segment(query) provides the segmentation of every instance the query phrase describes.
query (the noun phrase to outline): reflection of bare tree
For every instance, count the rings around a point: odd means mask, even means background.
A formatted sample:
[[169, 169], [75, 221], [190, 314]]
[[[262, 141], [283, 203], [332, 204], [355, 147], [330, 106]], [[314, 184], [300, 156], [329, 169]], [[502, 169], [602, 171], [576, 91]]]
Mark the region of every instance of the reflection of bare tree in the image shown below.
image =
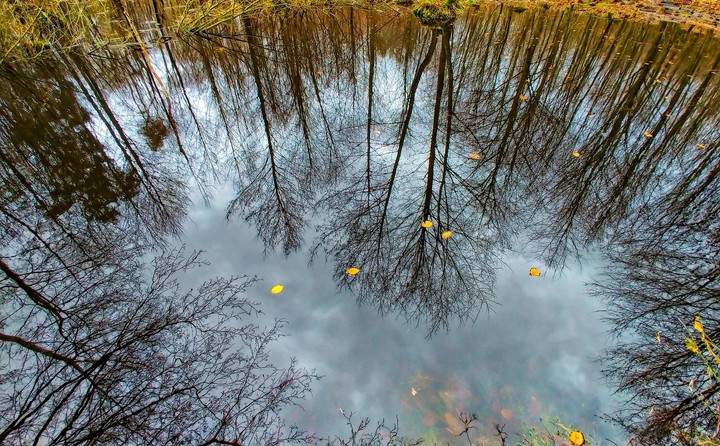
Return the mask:
[[251, 280], [213, 279], [204, 283], [196, 290], [181, 292], [175, 277], [200, 263], [196, 254], [185, 260], [178, 252], [168, 253], [154, 260], [152, 277], [146, 277], [145, 265], [135, 259], [140, 256], [132, 249], [106, 256], [101, 266], [82, 262], [55, 269], [57, 262], [36, 252], [28, 263], [1, 260], [3, 300], [1, 344], [3, 355], [0, 442], [20, 445], [30, 442], [57, 444], [117, 443], [130, 444], [257, 444], [274, 445], [286, 442], [306, 442], [307, 436], [297, 428], [285, 426], [278, 412], [282, 407], [298, 403], [315, 377], [291, 363], [288, 368], [277, 368], [268, 363], [267, 345], [278, 336], [279, 325], [263, 330], [248, 321], [257, 311], [254, 305], [241, 297]]
[[[453, 84], [451, 50], [452, 27], [439, 33], [433, 30], [428, 50], [414, 71], [400, 125], [398, 144], [387, 179], [382, 179], [381, 169], [387, 167], [380, 161], [377, 171], [370, 171], [370, 154], [364, 167], [341, 193], [334, 192], [322, 203], [333, 212], [333, 220], [321, 228], [322, 245], [338, 264], [338, 278], [343, 278], [346, 267], [359, 266], [362, 272], [355, 280], [358, 284], [358, 300], [376, 306], [380, 313], [402, 313], [410, 320], [427, 322], [430, 334], [447, 327], [454, 317], [460, 321], [471, 320], [489, 299], [493, 274], [485, 244], [473, 231], [467, 231], [472, 212], [462, 211], [466, 200], [462, 195], [464, 189], [456, 186], [456, 175], [448, 174], [449, 131], [451, 127]], [[438, 36], [441, 40], [438, 61], [427, 152], [424, 170], [412, 167], [408, 157], [403, 165], [400, 160], [411, 125], [415, 99], [421, 78], [436, 51]], [[425, 220], [434, 221], [434, 227], [426, 229], [419, 224]], [[417, 187], [416, 171], [424, 178], [422, 187]], [[447, 230], [455, 231], [449, 239], [440, 235]], [[445, 138], [441, 138], [442, 119], [445, 119]], [[417, 153], [417, 144], [414, 140], [410, 149]], [[446, 113], [440, 113], [444, 105]]]

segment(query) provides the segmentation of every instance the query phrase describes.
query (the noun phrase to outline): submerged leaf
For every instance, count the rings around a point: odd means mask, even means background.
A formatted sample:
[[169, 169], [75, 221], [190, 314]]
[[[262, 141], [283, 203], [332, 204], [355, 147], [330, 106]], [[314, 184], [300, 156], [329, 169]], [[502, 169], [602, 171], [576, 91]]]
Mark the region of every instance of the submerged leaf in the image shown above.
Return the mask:
[[275, 285], [270, 289], [270, 293], [274, 294], [278, 294], [282, 292], [284, 288], [284, 286], [282, 285]]
[[541, 274], [540, 270], [538, 268], [532, 267], [529, 271], [529, 275], [536, 277], [540, 276]]
[[360, 271], [361, 270], [355, 267], [351, 267], [346, 270], [346, 274], [353, 276], [359, 273]]
[[424, 221], [423, 222], [421, 225], [423, 228], [431, 228], [433, 225], [432, 221], [428, 220]]

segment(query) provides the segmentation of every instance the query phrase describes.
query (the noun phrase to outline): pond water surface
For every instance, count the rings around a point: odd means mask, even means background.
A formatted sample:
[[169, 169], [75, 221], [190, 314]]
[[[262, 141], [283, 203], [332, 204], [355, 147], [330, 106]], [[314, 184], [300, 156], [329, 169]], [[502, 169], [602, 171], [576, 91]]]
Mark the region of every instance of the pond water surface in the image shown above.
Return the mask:
[[[190, 285], [212, 276], [251, 275], [261, 279], [247, 293], [263, 307], [265, 321], [284, 318], [287, 336], [274, 343], [272, 359], [283, 366], [291, 355], [323, 376], [303, 408], [287, 413], [289, 421], [326, 436], [347, 432], [340, 410], [377, 420], [398, 418], [402, 432], [440, 442], [457, 441], [459, 413], [478, 414], [478, 438], [492, 438], [494, 423], [506, 424], [508, 432], [557, 417], [597, 437], [621, 442], [628, 436], [599, 418], [616, 410], [625, 396], [604, 379], [598, 358], [618, 341], [607, 334], [619, 317], [601, 290], [629, 268], [610, 253], [631, 253], [639, 241], [675, 239], [665, 228], [685, 216], [701, 231], [715, 230], [720, 50], [714, 38], [666, 24], [651, 25], [557, 11], [516, 10], [498, 5], [475, 8], [446, 29], [423, 28], [410, 13], [366, 9], [289, 13], [266, 19], [240, 19], [200, 38], [171, 39], [144, 52], [121, 50], [84, 57], [69, 53], [39, 64], [26, 63], [5, 71], [1, 91], [4, 259], [11, 259], [19, 225], [62, 226], [87, 235], [113, 228], [119, 247], [184, 245], [187, 250], [202, 250], [210, 265], [183, 278]], [[653, 340], [655, 332], [672, 333], [670, 316], [629, 335]], [[279, 295], [268, 292], [276, 283], [285, 287]]]

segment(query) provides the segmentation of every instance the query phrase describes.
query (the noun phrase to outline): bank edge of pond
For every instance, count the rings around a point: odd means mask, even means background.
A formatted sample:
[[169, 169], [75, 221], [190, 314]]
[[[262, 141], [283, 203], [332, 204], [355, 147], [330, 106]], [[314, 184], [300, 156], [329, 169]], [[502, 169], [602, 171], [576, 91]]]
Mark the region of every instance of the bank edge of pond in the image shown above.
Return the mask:
[[502, 2], [520, 9], [534, 7], [568, 8], [580, 12], [604, 15], [610, 15], [614, 18], [621, 18], [656, 23], [664, 21], [677, 23], [701, 31], [710, 31], [717, 35], [720, 34], [720, 1], [716, 0], [509, 0]]
[[[162, 10], [158, 10], [156, 2], [133, 0], [40, 0], [33, 2], [15, 2], [0, 0], [0, 62], [37, 58], [56, 49], [87, 52], [106, 47], [136, 46], [141, 41], [153, 41], [149, 36], [183, 34], [200, 34], [243, 15], [263, 15], [341, 6], [366, 7], [386, 7], [397, 12], [410, 8], [425, 25], [441, 24], [452, 20], [457, 13], [469, 7], [490, 3], [506, 4], [520, 11], [531, 8], [571, 9], [577, 11], [650, 22], [669, 21], [679, 23], [689, 28], [720, 34], [720, 0], [510, 0], [501, 2], [496, 0], [384, 0], [376, 1], [352, 0], [230, 0], [207, 3], [197, 0], [168, 0], [162, 3]], [[162, 26], [149, 27], [148, 23], [155, 21]], [[437, 11], [439, 20], [434, 20], [433, 16]]]

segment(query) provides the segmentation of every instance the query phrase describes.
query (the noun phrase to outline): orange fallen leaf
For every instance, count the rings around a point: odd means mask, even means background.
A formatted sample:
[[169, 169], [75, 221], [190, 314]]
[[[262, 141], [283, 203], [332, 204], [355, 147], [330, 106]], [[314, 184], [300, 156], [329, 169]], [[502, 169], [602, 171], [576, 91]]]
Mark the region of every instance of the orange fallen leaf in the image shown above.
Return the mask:
[[522, 95], [519, 97], [521, 101], [524, 101], [528, 98], [524, 95]]
[[470, 153], [468, 156], [469, 158], [477, 160], [481, 158], [481, 155], [477, 153]]
[[581, 153], [578, 151], [573, 151], [572, 154], [573, 157], [577, 157], [576, 158], [581, 156]]
[[651, 133], [647, 131], [645, 133], [644, 131], [644, 136], [648, 138], [652, 138], [653, 137], [652, 133]]
[[421, 225], [424, 228], [431, 228], [433, 225], [432, 221], [428, 220], [424, 221], [423, 221]]
[[282, 292], [284, 288], [284, 286], [282, 285], [275, 285], [270, 289], [270, 293], [273, 294], [278, 294]]
[[579, 431], [573, 431], [569, 434], [569, 438], [572, 445], [577, 446], [581, 446], [585, 444], [585, 439], [583, 434]]
[[346, 274], [353, 276], [359, 273], [360, 271], [361, 270], [355, 267], [351, 267], [346, 270]]
[[541, 274], [540, 270], [538, 268], [532, 267], [529, 271], [529, 275], [536, 277], [540, 276]]
[[442, 233], [442, 237], [443, 239], [447, 239], [451, 237], [452, 235], [452, 231], [446, 231]]

